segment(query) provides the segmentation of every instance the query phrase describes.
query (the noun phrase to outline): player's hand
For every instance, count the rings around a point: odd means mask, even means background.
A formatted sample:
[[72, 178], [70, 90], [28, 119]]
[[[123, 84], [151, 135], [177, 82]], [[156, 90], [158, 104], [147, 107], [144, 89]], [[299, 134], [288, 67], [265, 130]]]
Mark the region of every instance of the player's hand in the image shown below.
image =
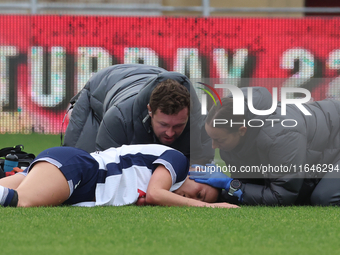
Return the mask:
[[143, 206], [150, 205], [152, 204], [148, 204], [146, 201], [146, 197], [144, 195], [143, 197], [139, 197], [136, 203], [135, 204], [135, 205], [139, 206]]
[[234, 204], [226, 203], [212, 203], [211, 205], [210, 203], [208, 207], [217, 208], [240, 208], [240, 207]]

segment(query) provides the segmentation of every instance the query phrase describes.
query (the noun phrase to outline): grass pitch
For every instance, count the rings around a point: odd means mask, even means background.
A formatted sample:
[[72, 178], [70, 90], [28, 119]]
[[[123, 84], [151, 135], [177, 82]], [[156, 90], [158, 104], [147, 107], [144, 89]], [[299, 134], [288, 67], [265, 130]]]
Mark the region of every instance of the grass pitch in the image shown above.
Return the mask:
[[[60, 207], [32, 208], [0, 208], [0, 254], [140, 254], [245, 254], [340, 254], [340, 207], [250, 207], [244, 206], [240, 209], [224, 209], [150, 206], [142, 207], [135, 206], [83, 208], [67, 206]], [[59, 136], [35, 135], [0, 135], [0, 147], [13, 146], [17, 144], [23, 144], [27, 152], [38, 154], [42, 150], [49, 147], [61, 145]]]
[[20, 144], [24, 146], [24, 151], [30, 153], [32, 153], [36, 155], [38, 154], [45, 149], [53, 147], [60, 146], [61, 144], [61, 140], [60, 135], [45, 135], [34, 133], [29, 135], [21, 134], [1, 134], [0, 137], [0, 149], [6, 147], [13, 147]]
[[0, 208], [0, 221], [2, 241], [0, 247], [0, 254], [137, 254], [141, 255], [160, 254], [308, 254], [339, 254], [340, 250], [339, 237], [340, 237], [339, 212], [338, 208], [288, 207], [273, 208], [265, 207], [245, 207], [238, 209], [188, 208], [149, 206], [145, 207], [127, 206], [119, 207], [77, 208], [73, 207], [39, 208]]

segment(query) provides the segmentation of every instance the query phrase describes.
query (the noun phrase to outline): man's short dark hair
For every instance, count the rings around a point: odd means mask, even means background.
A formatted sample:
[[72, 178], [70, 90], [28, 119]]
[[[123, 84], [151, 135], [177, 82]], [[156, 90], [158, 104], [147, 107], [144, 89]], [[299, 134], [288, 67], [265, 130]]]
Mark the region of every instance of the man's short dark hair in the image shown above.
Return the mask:
[[171, 79], [167, 79], [157, 85], [151, 94], [149, 104], [151, 109], [154, 114], [158, 108], [162, 113], [169, 115], [177, 114], [180, 111], [188, 107], [188, 112], [190, 112], [190, 94], [187, 88], [183, 85], [176, 81]]

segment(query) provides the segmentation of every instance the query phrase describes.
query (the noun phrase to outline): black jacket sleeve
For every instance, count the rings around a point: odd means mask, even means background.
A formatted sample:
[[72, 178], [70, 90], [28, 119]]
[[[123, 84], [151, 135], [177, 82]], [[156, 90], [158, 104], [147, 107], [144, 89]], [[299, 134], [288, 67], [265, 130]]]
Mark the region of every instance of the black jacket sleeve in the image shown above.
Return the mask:
[[[92, 110], [89, 102], [90, 94], [89, 90], [83, 89], [81, 92], [79, 97], [73, 108], [69, 122], [66, 130], [64, 139], [63, 146], [68, 146], [73, 147], [80, 148], [88, 152], [93, 152], [95, 149], [95, 142], [100, 121]], [[92, 128], [86, 128], [89, 124]]]
[[[243, 193], [243, 204], [250, 205], [293, 205], [298, 198], [301, 191], [306, 174], [300, 171], [298, 166], [303, 165], [305, 161], [307, 144], [305, 135], [297, 131], [283, 130], [285, 131], [270, 136], [262, 132], [258, 137], [258, 145], [257, 149], [261, 159], [260, 171], [263, 171], [264, 184], [262, 185], [251, 183], [242, 183], [241, 189]], [[224, 200], [227, 201], [228, 197], [224, 195]], [[265, 172], [264, 167], [268, 167]]]
[[124, 144], [129, 144], [128, 140], [126, 120], [123, 115], [121, 111], [117, 106], [113, 106], [106, 112], [100, 125], [98, 131], [96, 142], [96, 150], [103, 150], [107, 149], [111, 147], [118, 147]]
[[[243, 200], [242, 204], [247, 205], [266, 205], [270, 206], [281, 205], [293, 205], [298, 197], [299, 195], [299, 188], [296, 187], [302, 187], [302, 185], [304, 180], [300, 178], [295, 179], [293, 178], [280, 178], [276, 179], [270, 179], [266, 180], [266, 184], [262, 185], [250, 183], [242, 183], [241, 189], [243, 193]], [[219, 202], [225, 202], [237, 204], [239, 203], [236, 197], [229, 196], [228, 191], [224, 190], [219, 198]]]

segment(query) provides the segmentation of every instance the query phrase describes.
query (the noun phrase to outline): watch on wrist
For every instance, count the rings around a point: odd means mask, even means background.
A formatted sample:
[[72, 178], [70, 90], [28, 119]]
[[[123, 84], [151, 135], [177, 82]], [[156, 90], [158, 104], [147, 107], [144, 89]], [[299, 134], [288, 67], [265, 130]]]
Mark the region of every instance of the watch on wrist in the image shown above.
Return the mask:
[[235, 179], [231, 181], [230, 186], [228, 193], [228, 195], [233, 196], [236, 191], [240, 189], [242, 184], [241, 183], [239, 180]]

